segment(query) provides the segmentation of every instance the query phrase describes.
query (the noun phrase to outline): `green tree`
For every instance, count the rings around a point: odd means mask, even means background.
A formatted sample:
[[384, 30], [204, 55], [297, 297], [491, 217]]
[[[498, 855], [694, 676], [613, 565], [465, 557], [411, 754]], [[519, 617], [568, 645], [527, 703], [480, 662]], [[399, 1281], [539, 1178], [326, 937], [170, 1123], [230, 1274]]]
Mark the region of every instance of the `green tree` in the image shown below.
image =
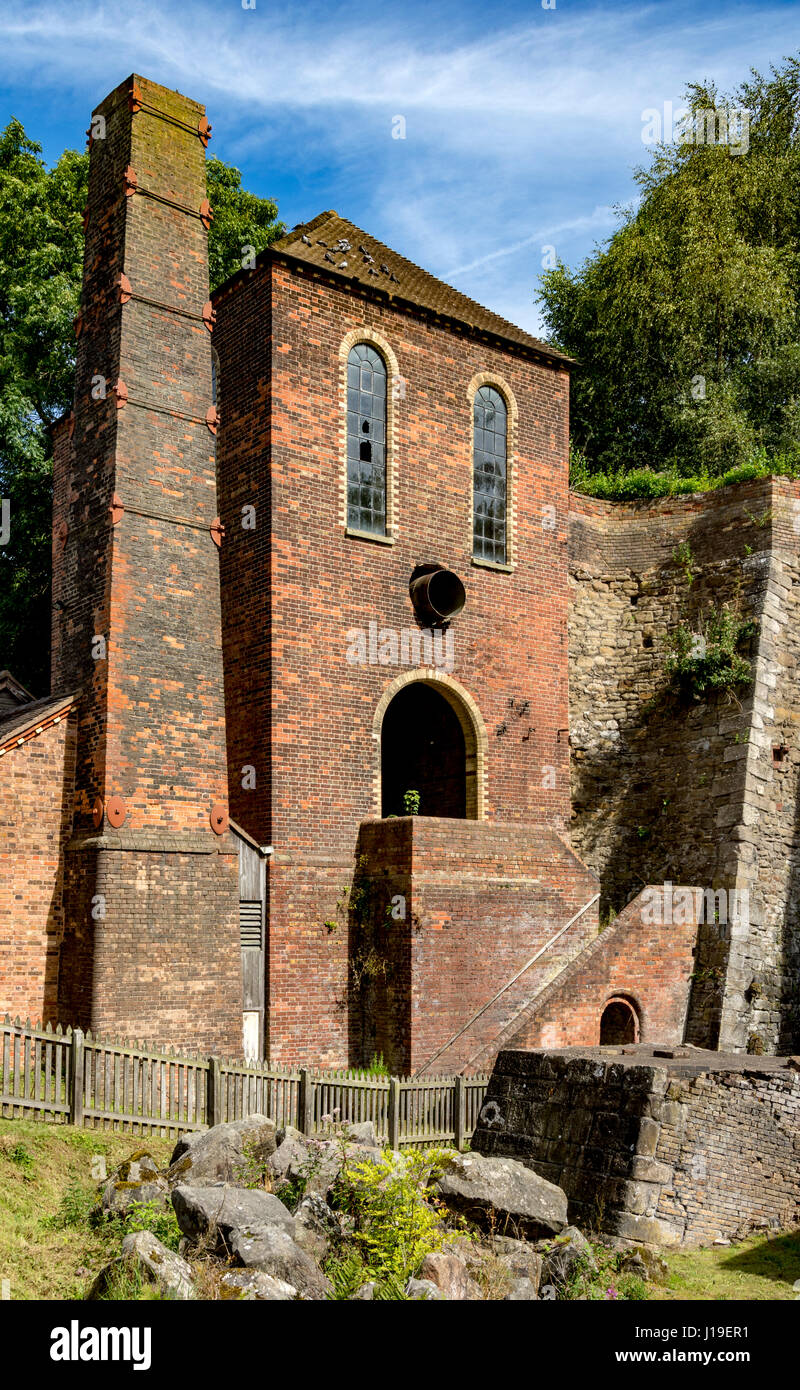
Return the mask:
[[[729, 97], [721, 97], [712, 85], [690, 85], [685, 98], [693, 120], [681, 142], [656, 147], [649, 168], [634, 172], [641, 195], [636, 209], [618, 210], [620, 225], [612, 237], [574, 273], [561, 263], [541, 277], [540, 296], [550, 332], [562, 348], [578, 358], [572, 407], [572, 438], [593, 471], [675, 468], [683, 476], [705, 469], [715, 476], [748, 459], [757, 448], [771, 453], [800, 452], [800, 61], [792, 56], [766, 78], [756, 72]], [[742, 109], [749, 113], [749, 135], [735, 154], [736, 141], [702, 143], [695, 136], [700, 111]]]
[[[40, 146], [27, 136], [21, 123], [13, 118], [0, 137], [0, 497], [10, 500], [11, 524], [9, 543], [0, 547], [0, 668], [7, 667], [38, 696], [49, 691], [50, 605], [50, 521], [52, 494], [51, 425], [72, 407], [75, 344], [73, 322], [79, 307], [83, 251], [82, 215], [87, 196], [88, 154], [67, 150], [50, 170], [46, 167]], [[275, 203], [243, 190], [239, 171], [214, 157], [207, 161], [208, 196], [215, 214], [208, 237], [211, 289], [240, 268], [245, 246], [260, 251], [283, 233]]]

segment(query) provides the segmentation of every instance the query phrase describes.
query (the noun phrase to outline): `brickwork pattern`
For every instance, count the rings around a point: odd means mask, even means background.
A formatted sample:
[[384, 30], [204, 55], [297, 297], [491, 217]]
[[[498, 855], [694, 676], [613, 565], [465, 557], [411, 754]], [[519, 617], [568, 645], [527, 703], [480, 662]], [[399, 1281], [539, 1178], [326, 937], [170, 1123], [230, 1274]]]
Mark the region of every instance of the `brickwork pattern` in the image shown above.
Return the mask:
[[60, 721], [0, 757], [0, 934], [0, 1014], [57, 1022], [59, 954], [64, 927], [63, 901], [65, 849], [71, 830], [76, 728], [76, 713], [68, 708]]
[[[467, 588], [467, 605], [452, 624], [456, 655], [452, 677], [477, 705], [489, 739], [482, 810], [489, 820], [564, 827], [569, 815], [566, 652], [567, 373], [525, 353], [460, 334], [417, 313], [274, 255], [224, 288], [215, 299], [220, 370], [220, 513], [227, 529], [222, 555], [228, 748], [233, 816], [253, 837], [276, 848], [270, 891], [270, 1000], [273, 1061], [329, 1056], [350, 1046], [347, 1017], [336, 1020], [336, 1004], [349, 990], [346, 954], [337, 952], [323, 922], [334, 917], [343, 884], [334, 872], [328, 901], [318, 895], [317, 857], [349, 860], [352, 881], [360, 823], [379, 813], [380, 744], [374, 733], [375, 711], [403, 667], [347, 663], [348, 630], [417, 629], [407, 585], [417, 563], [438, 562], [457, 571]], [[395, 354], [405, 391], [393, 401], [394, 483], [393, 545], [347, 536], [341, 513], [341, 342], [359, 332], [381, 335]], [[517, 526], [514, 574], [472, 565], [468, 537], [472, 501], [472, 410], [467, 390], [478, 372], [495, 373], [513, 392], [519, 411], [514, 435]], [[256, 530], [243, 527], [242, 507], [256, 507]], [[523, 718], [510, 711], [511, 702], [530, 702]], [[244, 788], [246, 767], [255, 769], [255, 787]]]
[[[241, 985], [236, 854], [232, 842], [211, 832], [211, 805], [228, 803], [218, 553], [210, 529], [217, 514], [213, 441], [205, 420], [211, 401], [211, 344], [201, 313], [208, 298], [207, 234], [198, 214], [205, 194], [204, 149], [197, 130], [203, 107], [137, 76], [124, 83], [97, 109], [106, 120], [106, 136], [92, 141], [73, 436], [60, 434], [56, 453], [54, 591], [58, 612], [53, 679], [80, 692], [75, 824], [78, 842], [70, 859], [64, 994], [72, 1019], [145, 1039], [238, 1052], [241, 1046]], [[103, 835], [90, 835], [94, 800], [123, 797], [126, 841], [118, 853]], [[137, 191], [126, 196], [126, 170], [133, 170]], [[92, 650], [97, 636], [108, 643], [105, 656]], [[120, 379], [128, 394], [123, 405], [113, 389]], [[110, 508], [115, 493], [124, 510], [113, 517]], [[183, 852], [187, 834], [197, 852]], [[135, 86], [143, 105], [132, 110]]]

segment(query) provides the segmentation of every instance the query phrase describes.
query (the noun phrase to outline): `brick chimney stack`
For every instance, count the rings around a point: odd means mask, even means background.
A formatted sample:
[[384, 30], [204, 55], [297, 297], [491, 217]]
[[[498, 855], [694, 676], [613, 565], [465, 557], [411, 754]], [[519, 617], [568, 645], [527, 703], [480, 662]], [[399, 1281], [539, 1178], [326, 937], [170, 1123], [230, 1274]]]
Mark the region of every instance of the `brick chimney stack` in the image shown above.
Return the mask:
[[53, 689], [79, 692], [79, 727], [73, 838], [70, 844], [66, 923], [59, 993], [61, 1018], [106, 1032], [236, 1054], [241, 1051], [241, 978], [236, 847], [228, 830], [217, 513], [211, 375], [212, 316], [209, 303], [204, 159], [209, 130], [202, 105], [135, 75], [119, 86], [93, 113], [82, 303], [77, 325], [75, 412], [55, 441]]

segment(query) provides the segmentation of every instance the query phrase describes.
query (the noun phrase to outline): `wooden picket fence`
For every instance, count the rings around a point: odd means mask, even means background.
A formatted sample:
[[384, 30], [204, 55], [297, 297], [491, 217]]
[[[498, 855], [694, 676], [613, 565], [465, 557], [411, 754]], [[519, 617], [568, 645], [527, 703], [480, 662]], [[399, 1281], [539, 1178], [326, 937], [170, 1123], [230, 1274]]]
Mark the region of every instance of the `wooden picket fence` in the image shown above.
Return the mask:
[[333, 1131], [340, 1124], [372, 1120], [380, 1141], [394, 1147], [451, 1144], [462, 1148], [474, 1132], [488, 1082], [488, 1075], [407, 1078], [372, 1076], [365, 1072], [281, 1068], [151, 1049], [135, 1042], [99, 1039], [79, 1029], [35, 1025], [6, 1017], [0, 1024], [0, 1117], [28, 1118], [138, 1134], [155, 1133], [167, 1137], [260, 1113], [274, 1120], [278, 1128], [289, 1123], [308, 1136]]

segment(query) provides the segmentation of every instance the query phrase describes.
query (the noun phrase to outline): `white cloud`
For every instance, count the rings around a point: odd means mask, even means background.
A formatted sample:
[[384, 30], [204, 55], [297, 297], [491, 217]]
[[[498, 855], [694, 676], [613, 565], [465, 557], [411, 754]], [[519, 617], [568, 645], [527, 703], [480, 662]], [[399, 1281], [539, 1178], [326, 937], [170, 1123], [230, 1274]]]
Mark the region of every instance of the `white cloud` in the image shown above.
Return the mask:
[[[105, 5], [40, 1], [0, 20], [7, 84], [74, 95], [88, 109], [130, 71], [139, 71], [207, 102], [216, 137], [212, 149], [247, 166], [246, 176], [271, 193], [276, 174], [289, 182], [299, 203], [304, 186], [315, 201], [288, 212], [293, 221], [332, 205], [402, 252], [508, 316], [538, 322], [531, 299], [543, 244], [554, 243], [563, 259], [577, 260], [614, 227], [609, 204], [632, 196], [631, 166], [647, 157], [640, 139], [642, 109], [678, 100], [686, 80], [711, 76], [725, 89], [777, 56], [774, 33], [781, 33], [780, 52], [792, 48], [787, 8], [779, 4], [699, 6], [691, 0], [664, 0], [647, 5], [587, 3], [572, 8], [489, 11], [475, 0], [436, 8], [427, 0], [407, 0], [403, 8], [380, 6], [280, 5], [257, 0], [257, 9], [245, 11], [232, 0], [211, 6], [195, 0], [169, 5], [143, 0]], [[392, 142], [389, 123], [395, 113], [407, 119], [407, 140]]]

